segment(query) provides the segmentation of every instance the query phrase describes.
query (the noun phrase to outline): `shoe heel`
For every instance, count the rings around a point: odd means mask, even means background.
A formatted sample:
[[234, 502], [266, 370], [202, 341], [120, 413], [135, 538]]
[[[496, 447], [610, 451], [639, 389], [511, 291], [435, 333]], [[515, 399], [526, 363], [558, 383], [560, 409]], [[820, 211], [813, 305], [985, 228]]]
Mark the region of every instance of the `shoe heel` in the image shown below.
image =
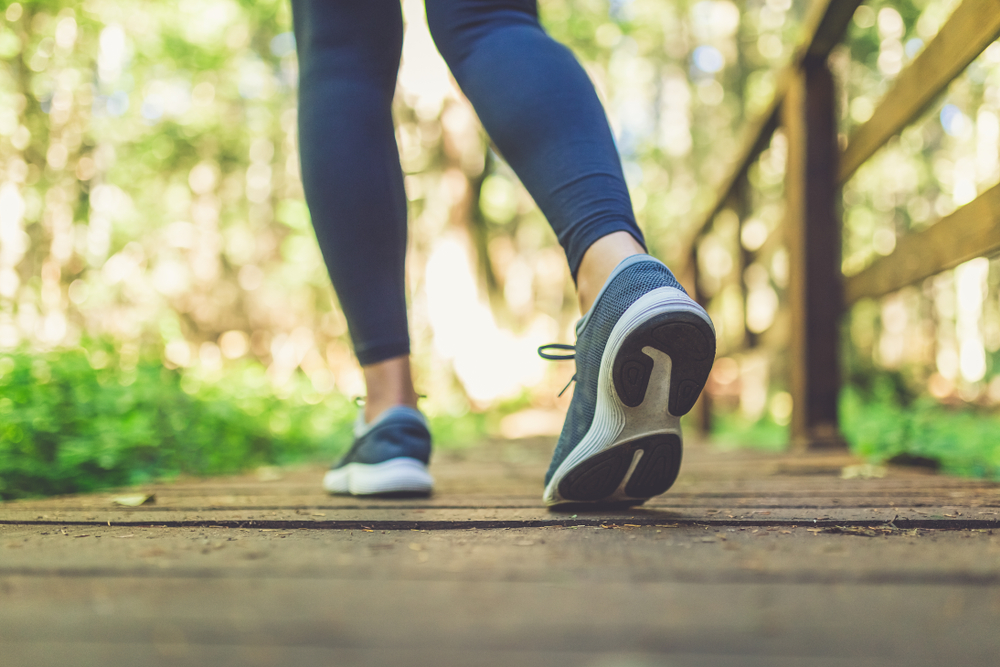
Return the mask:
[[635, 408], [643, 403], [654, 364], [652, 358], [643, 352], [644, 347], [652, 347], [669, 356], [672, 361], [668, 412], [677, 418], [691, 410], [706, 383], [714, 361], [716, 346], [715, 333], [709, 322], [696, 311], [674, 310], [656, 315], [639, 324], [623, 341], [612, 367], [612, 378], [619, 400], [626, 406]]
[[677, 478], [682, 458], [682, 445], [680, 437], [673, 433], [657, 433], [621, 444], [587, 460], [567, 474], [559, 484], [559, 494], [567, 502], [596, 502], [611, 498], [627, 506], [641, 503], [651, 497], [662, 494], [669, 489]]

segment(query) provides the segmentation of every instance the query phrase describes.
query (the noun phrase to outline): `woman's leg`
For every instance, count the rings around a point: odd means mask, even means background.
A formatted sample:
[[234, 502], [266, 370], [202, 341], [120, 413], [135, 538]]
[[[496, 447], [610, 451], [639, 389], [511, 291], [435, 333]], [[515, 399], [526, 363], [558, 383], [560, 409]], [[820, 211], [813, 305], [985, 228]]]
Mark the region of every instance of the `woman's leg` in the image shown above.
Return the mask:
[[369, 422], [393, 404], [415, 405], [416, 399], [409, 373], [409, 344], [404, 283], [404, 262], [406, 246], [406, 203], [391, 110], [401, 52], [403, 29], [399, 0], [292, 0], [295, 32], [300, 66], [299, 103], [300, 150], [304, 188], [319, 244], [348, 323], [356, 354], [364, 370], [369, 393], [365, 412]]
[[[437, 45], [461, 87], [474, 106], [487, 132], [544, 213], [566, 252], [572, 274], [577, 281], [584, 313], [616, 263], [629, 255], [645, 252], [643, 236], [636, 224], [615, 143], [603, 109], [590, 80], [571, 52], [548, 36], [538, 22], [536, 0], [426, 0], [428, 23]], [[594, 242], [617, 232], [614, 242], [606, 241], [587, 255]]]
[[715, 348], [715, 332], [705, 311], [689, 298], [665, 265], [643, 254], [643, 238], [636, 225], [616, 148], [606, 119], [590, 80], [569, 51], [549, 38], [538, 23], [535, 0], [426, 0], [429, 24], [437, 45], [480, 117], [483, 125], [551, 224], [567, 254], [585, 314], [577, 326], [575, 386], [572, 402], [546, 478], [545, 503], [552, 505], [582, 502], [635, 504], [668, 490], [678, 473], [682, 450], [679, 417], [690, 410], [711, 369]]

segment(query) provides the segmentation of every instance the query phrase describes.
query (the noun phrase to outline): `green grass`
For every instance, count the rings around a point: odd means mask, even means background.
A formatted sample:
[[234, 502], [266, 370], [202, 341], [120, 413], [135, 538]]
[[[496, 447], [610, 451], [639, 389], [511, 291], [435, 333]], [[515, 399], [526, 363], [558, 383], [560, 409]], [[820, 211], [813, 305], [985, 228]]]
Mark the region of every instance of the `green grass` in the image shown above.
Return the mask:
[[943, 471], [957, 475], [994, 479], [1000, 479], [1000, 417], [994, 412], [968, 405], [950, 406], [940, 404], [929, 397], [918, 397], [906, 404], [887, 393], [873, 396], [854, 387], [849, 387], [842, 392], [840, 406], [842, 430], [855, 453], [875, 461], [885, 461], [902, 454], [934, 460]]
[[17, 353], [0, 355], [0, 499], [70, 493], [144, 482], [185, 473], [204, 475], [226, 473], [266, 464], [281, 464], [315, 458], [331, 458], [349, 446], [349, 430], [355, 408], [340, 395], [316, 395], [303, 377], [279, 397], [271, 387], [260, 365], [247, 364], [211, 378], [170, 370], [153, 361], [141, 361], [133, 367], [122, 367], [121, 360], [101, 348], [88, 352], [78, 349], [39, 354]]
[[[852, 452], [873, 462], [882, 462], [904, 455], [933, 461], [944, 472], [958, 475], [1000, 480], [1000, 415], [993, 411], [971, 405], [950, 406], [941, 404], [928, 396], [913, 396], [898, 392], [897, 382], [888, 377], [875, 377], [863, 387], [855, 384], [847, 385], [841, 393], [839, 412], [842, 432]], [[773, 451], [785, 451], [788, 441], [788, 428], [776, 424], [768, 418], [753, 422], [735, 413], [714, 415], [712, 440], [723, 447], [743, 447]]]
[[[232, 473], [264, 465], [281, 465], [303, 461], [333, 461], [352, 444], [351, 428], [358, 408], [340, 393], [318, 394], [301, 373], [279, 390], [274, 389], [260, 364], [249, 362], [214, 373], [165, 369], [158, 360], [142, 360], [130, 367], [107, 346], [96, 345], [83, 349], [60, 350], [47, 353], [0, 353], [0, 499], [7, 499], [84, 492], [169, 478], [180, 474], [209, 475]], [[436, 447], [473, 445], [494, 429], [502, 412], [435, 416], [430, 419]]]
[[779, 425], [769, 418], [765, 417], [755, 421], [748, 419], [735, 410], [734, 412], [713, 415], [712, 432], [712, 440], [714, 444], [723, 448], [747, 448], [773, 452], [783, 451], [787, 448], [789, 430], [787, 426]]

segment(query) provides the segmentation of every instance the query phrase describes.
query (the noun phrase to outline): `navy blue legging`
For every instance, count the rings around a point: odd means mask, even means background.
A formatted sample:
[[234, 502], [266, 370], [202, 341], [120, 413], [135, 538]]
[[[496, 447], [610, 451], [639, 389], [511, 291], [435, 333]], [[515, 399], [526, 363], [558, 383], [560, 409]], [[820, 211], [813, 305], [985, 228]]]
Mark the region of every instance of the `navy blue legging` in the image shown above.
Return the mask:
[[[399, 0], [292, 0], [300, 73], [299, 96], [299, 131], [304, 190], [321, 250], [347, 321], [359, 363], [367, 365], [409, 353], [404, 277], [406, 241], [406, 203], [391, 110], [402, 46], [403, 25]], [[596, 240], [615, 231], [627, 231], [644, 244], [633, 214], [617, 151], [603, 109], [587, 76], [568, 49], [551, 39], [539, 25], [535, 0], [426, 0], [427, 19], [434, 41], [491, 138], [547, 218], [566, 252], [574, 278], [585, 250]]]

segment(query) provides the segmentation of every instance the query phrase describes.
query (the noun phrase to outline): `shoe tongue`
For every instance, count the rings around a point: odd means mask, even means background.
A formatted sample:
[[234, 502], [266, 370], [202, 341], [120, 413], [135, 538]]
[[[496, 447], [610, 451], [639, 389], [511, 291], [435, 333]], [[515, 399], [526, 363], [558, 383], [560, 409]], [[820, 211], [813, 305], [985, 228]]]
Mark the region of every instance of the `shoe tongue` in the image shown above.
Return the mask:
[[595, 308], [614, 279], [625, 270], [637, 263], [649, 261], [662, 265], [661, 261], [647, 254], [640, 254], [630, 256], [621, 261], [611, 273], [603, 285], [589, 310], [578, 321], [576, 325], [576, 331], [578, 337], [588, 323]]
[[360, 438], [384, 420], [388, 418], [410, 416], [415, 417], [426, 425], [426, 417], [418, 410], [412, 407], [403, 405], [398, 405], [389, 408], [382, 412], [373, 422], [369, 423], [365, 422], [364, 411], [360, 410], [354, 424], [354, 434], [355, 438]]

